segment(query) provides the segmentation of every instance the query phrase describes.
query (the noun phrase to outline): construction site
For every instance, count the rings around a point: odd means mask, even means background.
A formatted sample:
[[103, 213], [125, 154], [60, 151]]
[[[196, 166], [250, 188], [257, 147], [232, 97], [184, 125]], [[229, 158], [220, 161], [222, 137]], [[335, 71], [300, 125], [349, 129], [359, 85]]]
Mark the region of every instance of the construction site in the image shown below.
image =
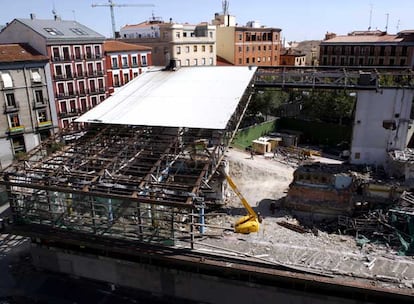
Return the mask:
[[[254, 67], [203, 67], [170, 71], [152, 71], [142, 75], [101, 104], [79, 118], [73, 128], [58, 134], [3, 170], [0, 183], [4, 188], [12, 211], [5, 226], [8, 233], [30, 238], [31, 260], [36, 268], [108, 283], [115, 289], [120, 286], [141, 290], [157, 295], [202, 303], [265, 303], [277, 301], [293, 303], [387, 303], [393, 300], [412, 302], [414, 298], [414, 200], [411, 171], [413, 155], [407, 145], [411, 137], [411, 107], [414, 92], [412, 84], [379, 90], [376, 81], [355, 82], [355, 91], [360, 89], [349, 161], [330, 158], [313, 149], [293, 147], [275, 135], [267, 137], [269, 147], [252, 153], [232, 147], [232, 142], [256, 89], [268, 85], [270, 71], [260, 71]], [[316, 82], [302, 74], [303, 86]], [[321, 86], [336, 86], [331, 80]], [[376, 104], [378, 114], [372, 111], [372, 102]], [[278, 82], [281, 76], [276, 73], [272, 80]]]

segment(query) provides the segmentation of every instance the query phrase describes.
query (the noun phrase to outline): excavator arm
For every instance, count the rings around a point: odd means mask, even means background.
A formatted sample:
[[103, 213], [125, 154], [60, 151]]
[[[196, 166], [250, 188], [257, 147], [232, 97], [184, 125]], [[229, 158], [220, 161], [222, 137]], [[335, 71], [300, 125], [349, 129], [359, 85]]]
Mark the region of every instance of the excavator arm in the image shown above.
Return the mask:
[[235, 226], [235, 233], [242, 233], [247, 234], [253, 232], [259, 232], [259, 218], [258, 216], [238, 189], [236, 185], [230, 176], [223, 172], [224, 176], [225, 176], [228, 183], [232, 189], [236, 194], [241, 201], [243, 205], [247, 211], [247, 215], [242, 217], [236, 221]]

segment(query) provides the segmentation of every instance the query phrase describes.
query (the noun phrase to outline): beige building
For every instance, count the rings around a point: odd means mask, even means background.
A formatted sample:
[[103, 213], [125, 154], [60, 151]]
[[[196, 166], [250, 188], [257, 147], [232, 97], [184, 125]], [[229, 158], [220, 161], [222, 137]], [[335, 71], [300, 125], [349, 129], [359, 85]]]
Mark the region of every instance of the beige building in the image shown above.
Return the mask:
[[201, 23], [197, 25], [183, 24], [174, 23], [171, 19], [169, 23], [153, 18], [152, 20], [134, 25], [127, 25], [121, 28], [120, 35], [123, 41], [152, 47], [152, 57], [153, 65], [160, 66], [167, 66], [173, 61], [176, 66], [209, 66], [216, 65], [216, 27], [207, 23]]
[[244, 26], [239, 26], [236, 24], [235, 17], [226, 14], [220, 15], [215, 13], [215, 19], [211, 22], [217, 26], [217, 38], [216, 42], [217, 46], [217, 55], [233, 65], [245, 65], [268, 66], [278, 66], [280, 62], [281, 41], [280, 36], [281, 29], [277, 28], [262, 27], [258, 21], [250, 21]]
[[48, 89], [51, 85], [48, 57], [42, 55], [26, 44], [0, 44], [0, 101], [3, 110], [0, 121], [0, 163], [1, 167], [8, 165], [15, 157], [21, 155], [37, 146], [42, 140], [50, 136], [53, 131], [53, 125], [56, 125], [56, 121], [52, 121]]

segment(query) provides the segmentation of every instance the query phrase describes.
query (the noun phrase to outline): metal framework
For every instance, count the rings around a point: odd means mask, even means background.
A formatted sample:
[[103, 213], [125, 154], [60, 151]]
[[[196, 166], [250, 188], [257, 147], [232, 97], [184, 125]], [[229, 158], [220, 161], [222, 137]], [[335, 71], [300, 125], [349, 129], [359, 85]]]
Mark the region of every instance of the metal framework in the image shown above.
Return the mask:
[[217, 184], [214, 176], [235, 133], [252, 95], [249, 88], [243, 97], [225, 130], [155, 127], [91, 124], [87, 128], [69, 131], [43, 144], [29, 153], [25, 159], [15, 163], [4, 170], [0, 184], [5, 185], [16, 224], [28, 225], [43, 231], [45, 227], [73, 233], [81, 233], [101, 237], [170, 245], [182, 241], [183, 246], [193, 246], [197, 223], [198, 214], [207, 202], [213, 202], [215, 197], [211, 195], [213, 187]]
[[304, 88], [353, 89], [376, 90], [382, 88], [394, 88], [401, 87], [414, 88], [414, 73], [412, 69], [393, 67], [345, 67], [341, 68], [335, 67], [260, 67], [255, 74], [254, 85], [258, 87]]

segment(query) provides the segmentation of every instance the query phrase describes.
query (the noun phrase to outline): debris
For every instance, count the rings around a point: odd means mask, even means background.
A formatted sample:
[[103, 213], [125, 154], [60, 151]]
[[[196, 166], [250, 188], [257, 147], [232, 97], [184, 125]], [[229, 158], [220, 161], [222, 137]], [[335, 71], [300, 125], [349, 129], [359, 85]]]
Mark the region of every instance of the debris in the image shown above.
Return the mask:
[[294, 231], [302, 234], [308, 232], [306, 229], [299, 225], [290, 223], [283, 221], [282, 222], [278, 222], [276, 223], [283, 227]]

